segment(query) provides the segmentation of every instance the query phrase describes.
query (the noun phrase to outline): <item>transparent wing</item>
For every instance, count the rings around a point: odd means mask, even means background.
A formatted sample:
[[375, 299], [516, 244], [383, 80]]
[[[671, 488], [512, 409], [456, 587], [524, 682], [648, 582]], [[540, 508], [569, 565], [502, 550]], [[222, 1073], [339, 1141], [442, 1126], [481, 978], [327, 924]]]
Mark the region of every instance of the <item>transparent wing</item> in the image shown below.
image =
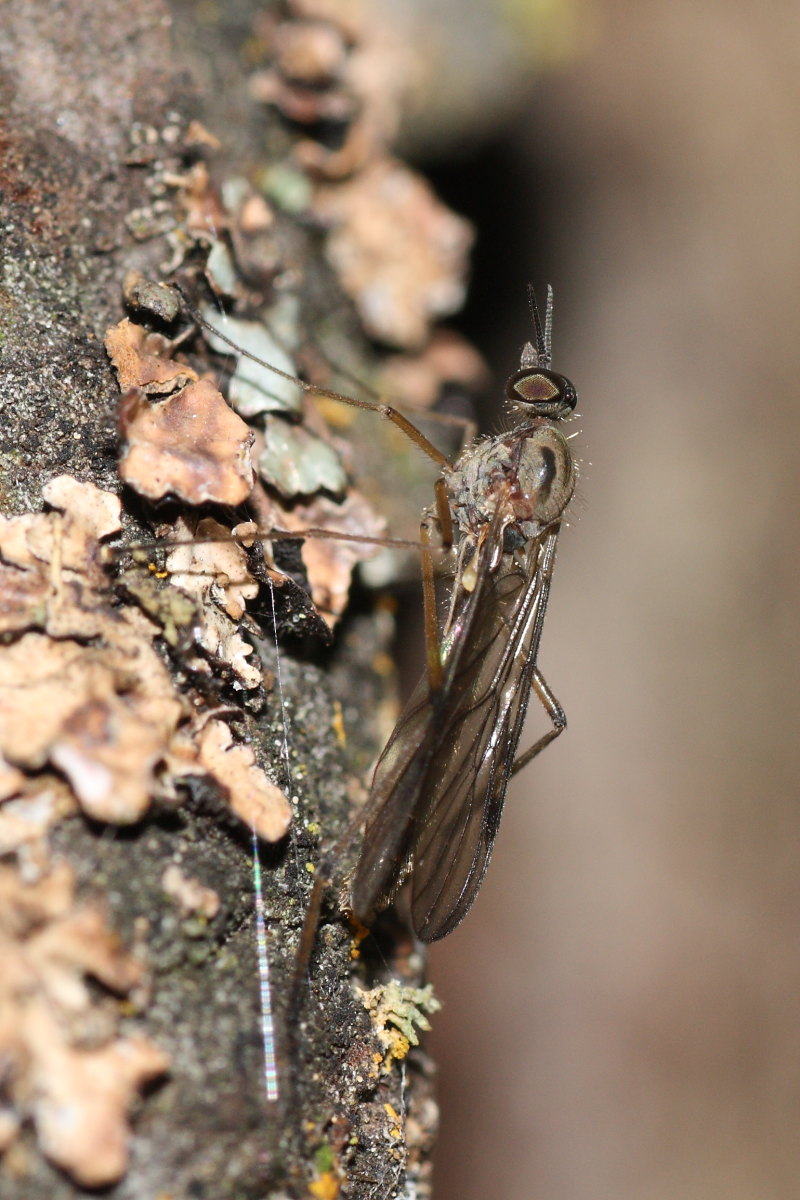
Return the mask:
[[[413, 865], [412, 918], [419, 938], [433, 942], [459, 924], [477, 894], [492, 848], [528, 702], [558, 532], [555, 527], [529, 545], [526, 561], [520, 566], [506, 554], [495, 571], [479, 570], [476, 590], [458, 595], [447, 639], [443, 687], [431, 696], [425, 679], [418, 685], [377, 765], [372, 786], [372, 799], [379, 806], [367, 825], [353, 889], [353, 908], [362, 914], [395, 889], [409, 860]], [[492, 546], [485, 546], [483, 558], [488, 563]]]

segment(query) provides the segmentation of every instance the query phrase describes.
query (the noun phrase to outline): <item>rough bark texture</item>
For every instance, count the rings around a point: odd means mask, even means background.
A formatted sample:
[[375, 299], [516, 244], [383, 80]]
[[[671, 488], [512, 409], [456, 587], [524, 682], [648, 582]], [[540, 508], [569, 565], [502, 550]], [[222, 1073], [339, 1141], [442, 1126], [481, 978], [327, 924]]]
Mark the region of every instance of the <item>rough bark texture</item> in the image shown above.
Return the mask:
[[[198, 776], [180, 788], [180, 803], [155, 803], [140, 822], [122, 828], [73, 812], [50, 828], [47, 855], [73, 865], [79, 898], [102, 899], [125, 946], [139, 945], [150, 983], [136, 1003], [115, 1008], [126, 1032], [143, 1032], [169, 1056], [170, 1066], [134, 1107], [130, 1166], [106, 1194], [133, 1200], [156, 1197], [389, 1196], [402, 1193], [407, 1170], [419, 1196], [425, 1194], [434, 1113], [426, 1062], [420, 1055], [380, 1070], [386, 1047], [351, 983], [353, 931], [331, 901], [324, 916], [311, 980], [298, 1011], [288, 1012], [292, 964], [310, 881], [306, 864], [317, 858], [317, 821], [328, 841], [349, 821], [352, 800], [378, 742], [385, 686], [374, 666], [387, 647], [386, 620], [367, 615], [349, 617], [331, 650], [317, 643], [281, 647], [280, 666], [269, 638], [260, 647], [265, 667], [282, 685], [262, 688], [246, 705], [227, 679], [207, 681], [205, 704], [226, 707], [295, 802], [294, 833], [263, 853], [271, 967], [282, 1059], [280, 1102], [268, 1108], [264, 1102], [249, 832], [231, 817], [215, 787]], [[170, 11], [158, 0], [129, 3], [35, 1], [6, 7], [2, 55], [3, 160], [2, 173], [2, 426], [0, 430], [0, 505], [5, 515], [38, 512], [43, 484], [65, 473], [118, 493], [116, 412], [120, 394], [103, 345], [104, 331], [123, 317], [122, 280], [134, 268], [158, 280], [171, 253], [162, 232], [177, 220], [175, 192], [154, 203], [152, 165], [183, 137], [189, 122], [200, 114], [220, 133], [226, 126], [200, 110], [214, 84], [224, 96], [228, 126], [221, 162], [249, 172], [256, 139], [267, 159], [289, 136], [269, 112], [247, 110], [242, 90], [227, 86], [236, 61], [225, 34], [238, 20], [244, 29], [252, 14], [229, 6], [211, 67], [217, 79], [190, 83], [181, 50], [171, 40]], [[37, 1136], [35, 1080], [3, 1162], [3, 1197], [50, 1200], [91, 1194], [81, 1180], [51, 1164]], [[334, 287], [314, 233], [286, 218], [280, 225], [319, 309]], [[174, 863], [220, 896], [220, 911], [208, 919], [182, 914], [164, 890], [164, 869]], [[160, 655], [180, 687], [198, 688], [177, 646], [159, 642]], [[397, 956], [409, 984], [419, 983], [420, 962], [396, 932], [383, 951]], [[154, 512], [126, 492], [124, 523], [141, 535]], [[335, 733], [340, 707], [358, 712], [356, 738], [345, 753]], [[288, 719], [290, 779], [280, 760]], [[339, 304], [343, 327], [354, 328], [352, 308]], [[109, 591], [109, 605], [131, 604], [130, 595]], [[3, 1103], [15, 1080], [0, 1077]]]

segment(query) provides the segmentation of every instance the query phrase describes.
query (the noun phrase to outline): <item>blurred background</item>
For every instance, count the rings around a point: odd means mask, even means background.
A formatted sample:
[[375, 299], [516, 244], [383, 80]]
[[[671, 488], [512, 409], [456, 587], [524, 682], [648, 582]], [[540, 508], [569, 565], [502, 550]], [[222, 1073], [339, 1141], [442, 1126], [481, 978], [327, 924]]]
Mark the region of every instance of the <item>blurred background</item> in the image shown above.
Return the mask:
[[[798, 794], [798, 546], [800, 162], [800, 7], [786, 0], [755, 6], [739, 0], [576, 0], [576, 4], [503, 5], [509, 59], [483, 74], [472, 98], [482, 117], [471, 141], [468, 117], [444, 159], [430, 130], [419, 135], [420, 157], [447, 202], [479, 224], [473, 283], [463, 323], [501, 381], [516, 363], [526, 328], [525, 282], [555, 287], [554, 365], [579, 387], [582, 472], [570, 528], [563, 533], [541, 656], [542, 669], [568, 712], [569, 731], [513, 783], [492, 863], [478, 902], [462, 927], [431, 951], [431, 975], [445, 1004], [430, 1040], [439, 1063], [442, 1124], [435, 1193], [442, 1200], [675, 1200], [780, 1200], [797, 1194], [800, 1171], [800, 798]], [[448, 62], [472, 86], [454, 31]], [[499, 124], [487, 130], [484, 106], [495, 87]], [[466, 28], [475, 9], [464, 0], [450, 30]]]

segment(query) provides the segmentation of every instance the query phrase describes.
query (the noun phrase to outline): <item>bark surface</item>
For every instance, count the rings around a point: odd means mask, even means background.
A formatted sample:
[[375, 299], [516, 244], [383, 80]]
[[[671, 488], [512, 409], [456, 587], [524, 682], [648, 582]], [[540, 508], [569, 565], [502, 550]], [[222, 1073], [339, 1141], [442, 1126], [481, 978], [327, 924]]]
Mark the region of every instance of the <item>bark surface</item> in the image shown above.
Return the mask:
[[[386, 686], [379, 671], [391, 631], [384, 615], [349, 614], [332, 648], [312, 639], [282, 644], [279, 659], [269, 631], [258, 646], [269, 685], [248, 698], [229, 673], [197, 682], [181, 642], [157, 637], [155, 646], [174, 683], [194, 703], [225, 710], [227, 718], [294, 803], [294, 833], [262, 851], [270, 955], [280, 1052], [281, 1099], [265, 1105], [249, 833], [228, 811], [217, 785], [198, 774], [186, 778], [171, 801], [158, 796], [141, 820], [123, 825], [91, 819], [76, 807], [50, 824], [43, 841], [8, 855], [20, 887], [65, 860], [74, 872], [76, 902], [101, 905], [109, 927], [144, 967], [139, 989], [107, 988], [89, 964], [81, 980], [122, 1036], [144, 1036], [169, 1057], [169, 1067], [140, 1089], [131, 1105], [130, 1162], [105, 1194], [126, 1200], [175, 1197], [390, 1196], [400, 1193], [408, 1171], [424, 1195], [435, 1114], [425, 1058], [387, 1061], [385, 1033], [353, 987], [353, 934], [333, 895], [324, 910], [310, 982], [299, 999], [290, 989], [292, 966], [320, 836], [330, 843], [347, 823], [385, 726]], [[133, 269], [156, 281], [176, 248], [167, 235], [187, 220], [179, 191], [152, 186], [159, 164], [183, 153], [184, 170], [199, 161], [186, 129], [200, 117], [224, 137], [214, 171], [248, 174], [284, 153], [289, 134], [269, 109], [253, 109], [236, 74], [252, 12], [244, 5], [220, 15], [214, 57], [201, 57], [189, 36], [191, 9], [148, 0], [122, 5], [94, 0], [36, 0], [6, 7], [0, 82], [2, 111], [2, 417], [0, 427], [0, 505], [7, 516], [41, 511], [43, 486], [64, 474], [122, 496], [126, 537], [152, 535], [159, 512], [121, 486], [118, 474], [118, 385], [102, 342], [106, 330], [124, 317], [123, 281]], [[50, 1083], [32, 1075], [20, 1091], [19, 1079], [2, 1081], [14, 1094], [0, 1190], [8, 1200], [58, 1200], [92, 1194], [89, 1169], [61, 1170], [44, 1144], [38, 1106]], [[282, 214], [279, 241], [302, 271], [301, 298], [311, 296], [317, 312], [328, 303], [336, 337], [357, 356], [352, 306], [333, 299], [335, 286], [316, 231]], [[175, 865], [220, 897], [217, 914], [186, 913], [165, 892], [165, 869]], [[358, 978], [368, 988], [385, 971], [379, 955], [393, 956], [408, 986], [420, 984], [420, 961], [396, 928]], [[70, 1035], [69, 1054], [103, 1050], [106, 1026]], [[115, 589], [113, 570], [108, 579], [108, 610], [116, 615], [137, 603], [130, 589]], [[355, 736], [345, 751], [338, 735], [342, 711], [354, 716]], [[11, 630], [0, 651], [7, 652], [23, 631]], [[95, 648], [98, 638], [76, 639], [82, 650]], [[68, 680], [53, 680], [52, 704]], [[290, 598], [279, 616], [292, 617]]]

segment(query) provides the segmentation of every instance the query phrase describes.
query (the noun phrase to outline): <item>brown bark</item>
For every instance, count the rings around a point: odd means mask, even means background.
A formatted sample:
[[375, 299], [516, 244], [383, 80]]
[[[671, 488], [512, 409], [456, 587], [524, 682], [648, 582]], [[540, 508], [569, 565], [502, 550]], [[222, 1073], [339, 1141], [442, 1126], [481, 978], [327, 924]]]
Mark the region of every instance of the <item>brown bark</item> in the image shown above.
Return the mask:
[[[299, 802], [293, 836], [263, 851], [269, 942], [281, 1052], [281, 1101], [270, 1109], [264, 1106], [249, 834], [226, 810], [217, 787], [197, 776], [179, 788], [179, 802], [156, 801], [141, 820], [121, 828], [74, 810], [51, 826], [44, 856], [72, 865], [79, 899], [108, 909], [108, 926], [141, 951], [150, 983], [126, 1010], [115, 1000], [90, 965], [85, 973], [126, 1034], [143, 1034], [169, 1056], [170, 1067], [136, 1107], [130, 1165], [109, 1193], [118, 1197], [299, 1195], [387, 1196], [394, 1195], [408, 1168], [424, 1194], [433, 1111], [424, 1058], [381, 1070], [376, 1027], [352, 986], [352, 931], [332, 901], [326, 906], [311, 980], [296, 1011], [288, 1011], [292, 965], [318, 839], [303, 823], [319, 822], [328, 841], [350, 820], [350, 797], [375, 750], [383, 692], [373, 663], [385, 650], [385, 623], [367, 615], [351, 618], [332, 650], [316, 642], [280, 651], [281, 683], [245, 704], [228, 679], [209, 680], [203, 704], [224, 706], [237, 731], [246, 728], [259, 760]], [[238, 49], [221, 17], [217, 49], [198, 92], [183, 70], [194, 53], [181, 18], [158, 0], [127, 4], [37, 1], [8, 7], [2, 52], [3, 138], [3, 408], [0, 468], [4, 514], [40, 511], [44, 484], [65, 474], [118, 494], [116, 418], [119, 391], [103, 345], [104, 331], [123, 317], [122, 281], [133, 268], [157, 280], [170, 250], [160, 229], [181, 220], [175, 191], [154, 202], [152, 166], [200, 114], [226, 138], [217, 167], [223, 177], [231, 159], [245, 172], [287, 140], [275, 117], [253, 109], [236, 77]], [[39, 1080], [30, 1081], [26, 1102], [18, 1079], [4, 1079], [23, 1125], [3, 1158], [2, 1196], [55, 1199], [85, 1195], [88, 1175], [60, 1171], [49, 1159], [36, 1117]], [[165, 869], [177, 862], [182, 872], [216, 891], [222, 904], [217, 916], [186, 918], [165, 894]], [[280, 226], [316, 300], [333, 295], [317, 237], [285, 218]], [[156, 640], [175, 685], [195, 697], [198, 686], [178, 645]], [[345, 755], [336, 736], [338, 705], [362, 714], [354, 743]], [[124, 491], [124, 524], [140, 536], [151, 510]], [[266, 668], [277, 676], [276, 650], [268, 639], [259, 646]], [[109, 592], [109, 613], [132, 604], [132, 592]], [[290, 780], [279, 759], [288, 713]], [[407, 983], [419, 981], [406, 953]], [[178, 37], [170, 40], [170, 15], [178, 17]]]

